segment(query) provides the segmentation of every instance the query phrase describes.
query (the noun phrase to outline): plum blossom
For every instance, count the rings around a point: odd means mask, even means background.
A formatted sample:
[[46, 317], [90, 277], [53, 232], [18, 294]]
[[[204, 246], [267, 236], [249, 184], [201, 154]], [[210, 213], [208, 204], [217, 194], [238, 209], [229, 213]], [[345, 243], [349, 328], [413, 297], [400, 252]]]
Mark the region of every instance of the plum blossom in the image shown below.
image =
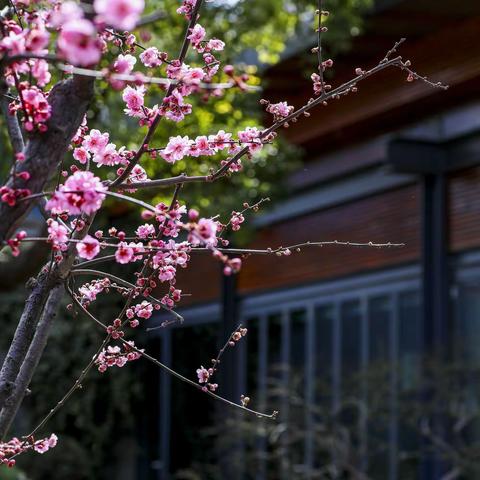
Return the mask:
[[73, 1], [66, 1], [57, 3], [51, 13], [49, 20], [49, 25], [55, 28], [59, 28], [68, 21], [80, 19], [83, 17], [83, 11], [77, 3]]
[[107, 348], [102, 350], [95, 360], [95, 363], [101, 373], [105, 372], [107, 368], [115, 366], [119, 367], [123, 367], [127, 362], [136, 360], [140, 358], [141, 354], [144, 350], [135, 350], [135, 346], [133, 341], [123, 343], [123, 349], [118, 346], [113, 346], [109, 345]]
[[95, 28], [91, 22], [81, 18], [70, 20], [63, 25], [58, 40], [58, 47], [60, 51], [69, 62], [74, 65], [89, 66], [96, 64], [100, 60], [101, 54], [100, 42], [98, 41]]
[[46, 452], [51, 448], [53, 448], [57, 445], [58, 437], [54, 434], [53, 434], [48, 438], [46, 438], [42, 440], [40, 440], [34, 443], [34, 450], [39, 453], [42, 454]]
[[145, 239], [155, 234], [155, 228], [153, 225], [149, 224], [146, 224], [139, 226], [135, 232], [138, 237], [142, 239]]
[[93, 129], [89, 131], [89, 135], [86, 135], [83, 141], [82, 145], [85, 149], [91, 153], [96, 154], [102, 151], [107, 145], [109, 141], [109, 133], [101, 133], [98, 129]]
[[113, 66], [116, 73], [123, 74], [129, 74], [133, 69], [137, 61], [135, 57], [129, 54], [119, 54]]
[[66, 242], [68, 242], [68, 232], [67, 228], [56, 221], [52, 219], [48, 219], [47, 223], [48, 227], [48, 239], [54, 246], [59, 247], [63, 250], [66, 248]]
[[43, 454], [51, 448], [54, 448], [57, 444], [58, 438], [55, 434], [51, 434], [51, 436], [43, 439], [37, 440], [35, 441], [32, 436], [26, 441], [23, 439], [21, 440], [15, 437], [7, 442], [0, 441], [0, 467], [2, 464], [8, 467], [14, 467], [16, 462], [14, 458], [15, 457], [27, 451], [32, 450], [36, 451], [38, 453]]
[[32, 61], [32, 73], [33, 77], [37, 80], [37, 86], [43, 87], [49, 83], [51, 79], [51, 75], [49, 71], [49, 67], [48, 63], [44, 60], [40, 59], [37, 59]]
[[150, 302], [146, 301], [143, 301], [142, 303], [135, 306], [135, 312], [136, 314], [139, 318], [148, 319], [152, 316], [153, 310], [153, 306]]
[[162, 62], [160, 58], [160, 53], [156, 47], [150, 47], [145, 50], [140, 56], [141, 61], [146, 67], [153, 68], [161, 66]]
[[10, 112], [13, 113], [20, 110], [24, 113], [24, 126], [27, 131], [32, 131], [36, 128], [42, 132], [46, 131], [47, 127], [46, 123], [51, 115], [51, 107], [46, 98], [45, 94], [40, 89], [35, 86], [28, 87], [24, 87], [20, 93], [22, 101], [13, 101], [9, 106]]
[[182, 121], [186, 115], [190, 114], [192, 110], [192, 105], [185, 103], [182, 94], [176, 88], [172, 94], [164, 99], [162, 104], [158, 112], [163, 115], [167, 118], [173, 121], [178, 122]]
[[111, 166], [118, 165], [122, 160], [120, 153], [116, 149], [116, 144], [110, 143], [104, 148], [96, 153], [93, 158], [93, 162], [97, 163], [97, 167], [104, 166]]
[[57, 191], [55, 191], [52, 197], [47, 203], [45, 208], [55, 213], [67, 212], [72, 215], [77, 215], [81, 213], [91, 214], [99, 209], [105, 197], [104, 193], [107, 189], [101, 182], [99, 178], [94, 176], [92, 172], [77, 171], [67, 179], [64, 185], [61, 185]]
[[120, 242], [115, 253], [115, 258], [117, 262], [122, 264], [126, 264], [130, 262], [134, 259], [134, 249], [125, 242]]
[[89, 155], [88, 151], [84, 148], [80, 147], [73, 150], [73, 158], [82, 164], [86, 164], [88, 160], [89, 156]]
[[123, 92], [122, 97], [128, 107], [124, 111], [128, 116], [137, 117], [142, 117], [144, 114], [143, 109], [144, 103], [145, 87], [143, 86], [133, 88], [128, 85]]
[[198, 378], [198, 382], [201, 383], [207, 383], [210, 377], [210, 375], [209, 371], [202, 366], [200, 368], [196, 370], [196, 371]]
[[274, 119], [277, 120], [287, 117], [293, 112], [294, 108], [293, 106], [289, 106], [286, 102], [278, 102], [280, 103], [272, 104], [268, 104], [266, 108], [266, 111], [273, 114], [274, 115]]
[[205, 30], [200, 24], [196, 24], [192, 30], [191, 28], [191, 32], [190, 34], [187, 38], [191, 41], [192, 45], [195, 46], [199, 45], [203, 40], [206, 34]]
[[94, 8], [100, 19], [115, 28], [122, 30], [133, 30], [144, 9], [144, 0], [94, 0]]
[[186, 155], [189, 150], [190, 146], [190, 141], [188, 136], [177, 136], [170, 138], [168, 143], [164, 150], [161, 152], [161, 156], [169, 163], [174, 163], [182, 159]]
[[192, 245], [198, 245], [203, 244], [208, 247], [216, 246], [217, 240], [216, 236], [218, 227], [218, 222], [211, 219], [201, 218], [198, 222], [189, 233], [188, 240]]
[[77, 250], [79, 257], [89, 260], [96, 257], [100, 251], [100, 247], [99, 243], [97, 239], [89, 235], [87, 235], [83, 240], [76, 245]]

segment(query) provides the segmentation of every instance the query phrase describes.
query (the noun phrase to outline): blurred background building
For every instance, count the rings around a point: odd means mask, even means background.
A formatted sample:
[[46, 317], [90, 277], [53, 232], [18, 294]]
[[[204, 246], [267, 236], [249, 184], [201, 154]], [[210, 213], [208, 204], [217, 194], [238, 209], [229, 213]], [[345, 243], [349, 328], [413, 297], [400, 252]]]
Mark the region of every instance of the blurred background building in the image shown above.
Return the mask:
[[[154, 370], [150, 371], [149, 405], [141, 435], [145, 445], [139, 478], [167, 479], [171, 473], [185, 471], [176, 478], [217, 478], [195, 468], [215, 439], [221, 439], [224, 422], [235, 419], [239, 441], [231, 447], [239, 463], [229, 460], [234, 478], [265, 479], [328, 478], [421, 479], [480, 478], [474, 459], [478, 448], [478, 388], [476, 370], [480, 365], [480, 3], [476, 0], [393, 0], [381, 2], [367, 19], [364, 33], [354, 39], [353, 49], [334, 60], [334, 86], [353, 77], [355, 68], [374, 66], [401, 36], [408, 38], [399, 53], [430, 79], [451, 85], [447, 92], [416, 82], [408, 83], [404, 71], [388, 70], [358, 85], [359, 91], [312, 112], [312, 118], [290, 125], [283, 135], [306, 152], [306, 163], [288, 179], [288, 198], [256, 218], [256, 232], [250, 246], [260, 248], [292, 245], [306, 241], [403, 242], [404, 248], [367, 248], [339, 247], [307, 248], [288, 257], [262, 256], [249, 257], [237, 278], [224, 278], [214, 259], [199, 257], [178, 281], [191, 296], [185, 299], [185, 326], [158, 331], [151, 344], [164, 362], [189, 375], [217, 351], [216, 333], [224, 340], [240, 321], [249, 328], [248, 338], [222, 363], [221, 393], [238, 402], [241, 394], [251, 394], [253, 408], [280, 411], [279, 423], [273, 427], [253, 418], [253, 442], [241, 436], [244, 418], [225, 410], [215, 425], [216, 404]], [[302, 106], [311, 95], [311, 83], [306, 74], [306, 39], [299, 49], [290, 48], [281, 62], [265, 71], [266, 99]], [[217, 467], [228, 471], [219, 452]], [[211, 436], [201, 436], [202, 427], [209, 427]]]

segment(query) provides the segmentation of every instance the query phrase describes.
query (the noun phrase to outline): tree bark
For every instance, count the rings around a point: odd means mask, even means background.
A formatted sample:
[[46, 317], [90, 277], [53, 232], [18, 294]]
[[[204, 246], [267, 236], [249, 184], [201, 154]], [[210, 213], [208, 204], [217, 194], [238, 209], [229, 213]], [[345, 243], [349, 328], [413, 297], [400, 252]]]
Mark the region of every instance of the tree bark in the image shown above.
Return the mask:
[[[24, 149], [25, 160], [16, 168], [20, 171], [27, 171], [31, 174], [29, 180], [22, 180], [12, 176], [5, 185], [10, 188], [22, 188], [29, 189], [32, 194], [39, 193], [43, 190], [47, 182], [56, 170], [67, 150], [72, 138], [81, 124], [93, 95], [94, 78], [76, 75], [72, 78], [58, 83], [52, 88], [48, 100], [52, 108], [52, 114], [48, 123], [48, 131], [44, 133], [35, 133], [31, 135]], [[30, 210], [35, 202], [18, 202], [13, 208], [4, 203], [0, 203], [0, 244], [11, 236], [23, 218]]]
[[6, 435], [24, 398], [25, 394], [42, 355], [47, 342], [54, 319], [57, 314], [60, 303], [64, 292], [64, 287], [62, 283], [53, 287], [49, 295], [29, 348], [16, 379], [13, 390], [0, 414], [0, 440]]

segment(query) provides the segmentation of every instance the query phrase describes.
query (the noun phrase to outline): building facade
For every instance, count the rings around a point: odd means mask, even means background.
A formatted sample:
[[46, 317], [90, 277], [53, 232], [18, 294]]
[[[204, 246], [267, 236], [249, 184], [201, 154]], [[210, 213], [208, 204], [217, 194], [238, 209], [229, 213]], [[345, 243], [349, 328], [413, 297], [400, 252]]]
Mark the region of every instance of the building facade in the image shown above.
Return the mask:
[[[475, 1], [384, 1], [367, 20], [365, 33], [354, 40], [352, 50], [335, 61], [334, 85], [348, 79], [356, 67], [373, 66], [402, 35], [409, 39], [400, 53], [431, 79], [451, 85], [448, 91], [435, 90], [420, 82], [406, 83], [404, 71], [386, 71], [358, 86], [360, 91], [313, 112], [309, 121], [300, 121], [284, 131], [288, 139], [306, 151], [306, 162], [288, 181], [289, 197], [256, 220], [255, 248], [286, 246], [311, 241], [393, 242], [405, 244], [400, 248], [309, 247], [288, 257], [249, 257], [237, 278], [223, 279], [213, 258], [196, 258], [179, 283], [191, 294], [183, 311], [186, 325], [159, 331], [151, 344], [165, 363], [190, 375], [216, 351], [216, 337], [225, 338], [240, 322], [249, 328], [248, 339], [223, 363], [222, 393], [236, 402], [246, 392], [254, 392], [255, 408], [280, 411], [280, 423], [286, 426], [278, 441], [283, 447], [278, 462], [272, 462], [271, 438], [258, 434], [253, 447], [240, 438], [234, 452], [240, 459], [235, 478], [362, 478], [362, 472], [375, 479], [437, 479], [456, 468], [455, 461], [437, 445], [439, 441], [455, 451], [457, 440], [450, 430], [452, 419], [441, 410], [448, 402], [441, 391], [427, 385], [426, 377], [446, 379], [451, 372], [430, 373], [430, 362], [450, 368], [458, 364], [473, 374], [480, 364], [480, 177], [480, 5]], [[149, 443], [141, 463], [142, 478], [166, 479], [179, 470], [191, 468], [205, 440], [190, 437], [192, 430], [210, 425], [216, 408], [200, 394], [186, 392], [187, 387], [162, 374], [153, 385], [152, 402], [160, 406], [161, 418], [147, 427]], [[300, 106], [311, 96], [311, 86], [305, 76], [304, 56], [296, 52], [266, 72], [266, 98]], [[460, 382], [466, 393], [462, 398], [475, 414], [479, 396], [471, 375]], [[412, 397], [434, 409], [417, 417], [408, 405]], [[461, 438], [469, 448], [478, 440], [476, 423]], [[479, 478], [467, 466], [457, 478]], [[188, 407], [192, 403], [206, 413], [201, 420]], [[321, 446], [319, 431], [333, 440], [329, 447]], [[348, 425], [348, 450], [338, 431]], [[347, 403], [355, 398], [355, 413], [348, 412]], [[292, 390], [299, 391], [297, 404], [290, 399]], [[248, 468], [248, 456], [254, 456], [253, 468]], [[279, 384], [289, 394], [279, 395]], [[296, 440], [284, 440], [300, 432]], [[404, 420], [411, 415], [413, 426]]]

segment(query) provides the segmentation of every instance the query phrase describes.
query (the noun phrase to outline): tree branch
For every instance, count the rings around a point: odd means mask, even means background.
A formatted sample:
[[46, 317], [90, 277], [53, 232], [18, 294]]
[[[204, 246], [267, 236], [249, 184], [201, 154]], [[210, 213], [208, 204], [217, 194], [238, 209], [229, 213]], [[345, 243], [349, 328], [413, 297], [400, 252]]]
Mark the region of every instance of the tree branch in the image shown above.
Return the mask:
[[9, 349], [0, 371], [0, 410], [2, 410], [10, 394], [18, 373], [24, 360], [33, 337], [38, 319], [42, 311], [48, 292], [53, 284], [51, 282], [52, 278], [46, 273], [41, 273], [37, 280], [33, 280], [34, 284], [33, 288], [25, 303], [25, 307], [19, 322]]
[[13, 393], [9, 397], [5, 405], [0, 414], [0, 439], [5, 437], [18, 410], [24, 398], [27, 389], [31, 381], [47, 342], [54, 319], [57, 313], [60, 302], [64, 292], [64, 286], [61, 284], [55, 286], [50, 292], [41, 317], [38, 323], [34, 336], [15, 382]]
[[14, 153], [18, 153], [23, 151], [24, 147], [24, 142], [22, 132], [19, 124], [17, 114], [10, 114], [9, 109], [9, 101], [3, 94], [3, 92], [0, 92], [2, 95], [0, 101], [0, 106], [6, 122], [7, 129]]
[[[30, 172], [30, 180], [23, 180], [11, 175], [9, 180], [5, 185], [10, 188], [23, 188], [28, 189], [33, 193], [41, 192], [44, 188], [51, 175], [56, 169], [66, 152], [72, 138], [82, 121], [93, 95], [94, 79], [77, 75], [70, 79], [56, 83], [47, 99], [52, 107], [52, 114], [48, 124], [48, 131], [44, 133], [36, 133], [32, 134], [24, 150], [25, 158], [21, 169]], [[10, 237], [24, 216], [30, 211], [35, 202], [19, 202], [12, 207], [5, 203], [0, 203], [0, 217], [2, 221], [0, 225], [0, 242], [3, 242]]]

